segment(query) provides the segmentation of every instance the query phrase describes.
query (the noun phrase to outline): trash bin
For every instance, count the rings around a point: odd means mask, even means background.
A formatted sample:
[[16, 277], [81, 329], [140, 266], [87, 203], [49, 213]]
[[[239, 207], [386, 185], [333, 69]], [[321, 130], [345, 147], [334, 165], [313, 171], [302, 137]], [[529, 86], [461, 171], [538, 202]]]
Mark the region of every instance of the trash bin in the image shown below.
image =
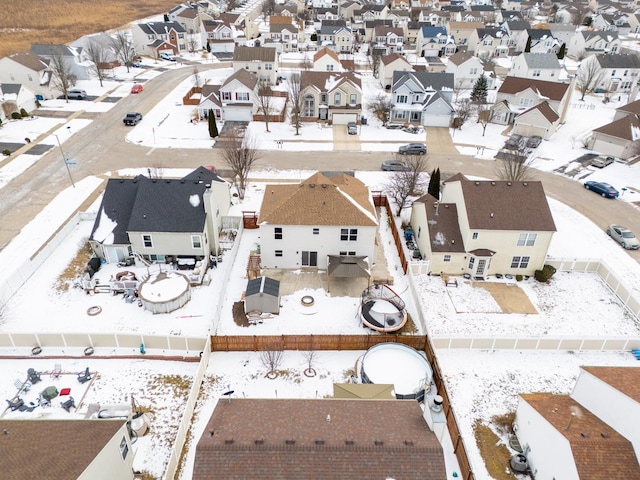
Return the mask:
[[363, 116], [362, 118], [361, 116], [361, 125], [367, 125], [367, 118]]

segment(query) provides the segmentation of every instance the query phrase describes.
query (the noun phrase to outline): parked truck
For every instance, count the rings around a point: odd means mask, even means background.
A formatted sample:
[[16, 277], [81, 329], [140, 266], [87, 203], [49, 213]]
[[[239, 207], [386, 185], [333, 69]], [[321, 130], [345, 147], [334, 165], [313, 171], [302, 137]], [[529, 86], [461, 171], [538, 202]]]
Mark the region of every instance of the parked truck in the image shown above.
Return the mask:
[[142, 116], [140, 113], [134, 112], [130, 112], [132, 113], [127, 113], [123, 120], [123, 123], [128, 126], [133, 126], [137, 125], [138, 122], [142, 120]]

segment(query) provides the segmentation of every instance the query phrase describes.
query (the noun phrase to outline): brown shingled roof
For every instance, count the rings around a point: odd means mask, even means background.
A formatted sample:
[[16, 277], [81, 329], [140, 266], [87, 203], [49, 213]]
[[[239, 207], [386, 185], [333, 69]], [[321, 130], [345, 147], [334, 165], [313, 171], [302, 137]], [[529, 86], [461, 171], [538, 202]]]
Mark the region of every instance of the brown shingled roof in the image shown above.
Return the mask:
[[396, 400], [284, 399], [234, 399], [219, 401], [197, 446], [192, 480], [234, 479], [289, 479], [360, 480], [393, 478], [407, 480], [417, 479], [445, 480], [446, 476], [442, 447], [422, 416], [422, 410], [417, 402]]
[[257, 75], [244, 69], [240, 69], [231, 75], [223, 82], [222, 87], [227, 85], [234, 80], [237, 80], [252, 90], [256, 86], [258, 79]]
[[595, 132], [630, 141], [635, 141], [640, 140], [640, 122], [635, 115], [629, 115], [601, 127], [593, 130]]
[[627, 104], [616, 109], [617, 111], [638, 115], [640, 115], [640, 99], [635, 101]]
[[327, 47], [324, 47], [315, 53], [313, 57], [313, 62], [315, 62], [319, 59], [325, 55], [327, 55], [334, 59], [334, 60], [338, 62], [340, 61], [338, 55]]
[[640, 403], [640, 367], [605, 367], [583, 366], [582, 369], [610, 385], [625, 395], [637, 402]]
[[465, 252], [465, 248], [459, 226], [457, 207], [455, 203], [444, 203], [440, 202], [430, 194], [427, 194], [413, 202], [425, 204], [425, 212], [429, 227], [429, 234], [431, 245], [432, 252]]
[[385, 65], [387, 65], [399, 59], [403, 60], [407, 65], [411, 65], [410, 64], [406, 59], [405, 57], [397, 53], [393, 53], [386, 55], [381, 58], [381, 62]]
[[551, 124], [556, 121], [560, 118], [558, 114], [551, 107], [547, 101], [544, 101], [528, 109], [519, 115], [525, 115], [525, 114], [534, 110], [538, 110]]
[[34, 71], [38, 71], [46, 70], [49, 61], [35, 54], [29, 53], [17, 53], [8, 57], [16, 62]]
[[508, 75], [498, 90], [498, 93], [517, 94], [529, 88], [533, 89], [537, 93], [542, 96], [550, 99], [556, 101], [562, 100], [570, 85], [561, 83], [509, 76]]
[[280, 225], [334, 225], [377, 226], [375, 209], [370, 197], [368, 188], [356, 178], [345, 175], [339, 175], [330, 179], [318, 172], [299, 184], [281, 185], [283, 184], [267, 185], [260, 210], [259, 223], [264, 223]]
[[472, 58], [474, 58], [474, 56], [466, 53], [466, 52], [459, 51], [450, 57], [449, 56], [449, 61], [458, 66], [462, 64], [468, 60]]
[[276, 58], [276, 49], [267, 47], [256, 47], [238, 46], [234, 48], [233, 61], [240, 62], [254, 61], [271, 62], [275, 62]]
[[555, 226], [541, 181], [512, 182], [508, 181], [472, 181], [467, 179], [461, 174], [457, 174], [445, 181], [445, 185], [454, 181], [460, 181], [470, 229], [483, 230], [557, 231]]
[[580, 480], [609, 480], [613, 479], [640, 480], [640, 467], [631, 442], [623, 437], [613, 429], [567, 395], [556, 395], [548, 393], [525, 394], [520, 396], [559, 432], [569, 441]]
[[77, 479], [124, 424], [124, 420], [52, 420], [31, 419], [27, 420], [0, 420], [0, 431], [7, 432], [0, 435], [0, 451], [2, 470], [0, 477], [4, 480], [16, 480], [49, 478], [62, 480], [63, 479]]

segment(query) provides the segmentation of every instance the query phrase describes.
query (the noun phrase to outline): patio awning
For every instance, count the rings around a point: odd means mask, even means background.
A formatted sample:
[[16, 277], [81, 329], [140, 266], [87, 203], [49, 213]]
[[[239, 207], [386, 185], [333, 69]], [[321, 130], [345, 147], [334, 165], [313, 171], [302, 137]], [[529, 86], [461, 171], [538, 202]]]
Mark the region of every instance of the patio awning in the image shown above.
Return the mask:
[[368, 256], [354, 256], [332, 255], [328, 255], [327, 277], [328, 279], [328, 289], [329, 291], [331, 277], [366, 278], [369, 284], [370, 284], [371, 273], [369, 267]]

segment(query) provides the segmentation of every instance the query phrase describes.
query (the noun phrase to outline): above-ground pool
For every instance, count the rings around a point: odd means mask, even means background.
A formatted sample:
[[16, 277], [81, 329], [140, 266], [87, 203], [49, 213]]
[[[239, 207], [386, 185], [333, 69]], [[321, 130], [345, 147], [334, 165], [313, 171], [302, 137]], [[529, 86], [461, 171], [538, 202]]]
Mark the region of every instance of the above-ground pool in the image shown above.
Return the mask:
[[425, 392], [429, 390], [433, 374], [431, 366], [425, 357], [419, 352], [411, 347], [401, 344], [388, 342], [379, 344], [369, 349], [362, 358], [361, 362], [360, 373], [363, 383], [382, 384], [393, 384], [396, 398], [401, 399], [416, 399], [421, 402], [424, 398]]
[[160, 313], [169, 313], [185, 305], [191, 299], [191, 289], [189, 279], [184, 275], [175, 271], [163, 272], [152, 275], [142, 282], [139, 288], [139, 297], [145, 309], [150, 311], [155, 314]]

